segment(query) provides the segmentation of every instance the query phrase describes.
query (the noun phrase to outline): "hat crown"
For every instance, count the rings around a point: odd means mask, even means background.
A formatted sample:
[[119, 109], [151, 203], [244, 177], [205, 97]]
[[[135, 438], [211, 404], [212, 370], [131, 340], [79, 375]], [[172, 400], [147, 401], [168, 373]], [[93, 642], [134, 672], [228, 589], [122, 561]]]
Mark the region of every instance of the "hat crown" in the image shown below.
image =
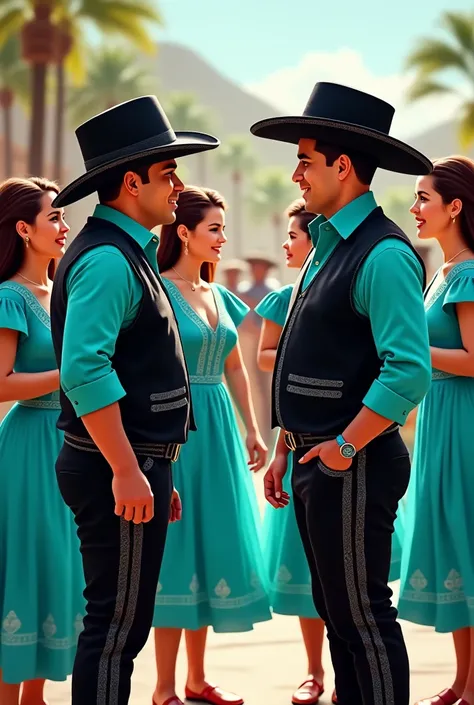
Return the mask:
[[161, 134], [166, 135], [170, 142], [175, 140], [176, 136], [165, 113], [156, 96], [150, 95], [136, 98], [117, 105], [91, 118], [76, 129], [76, 135], [85, 163], [97, 160], [109, 154], [128, 149], [133, 145], [155, 138]]
[[394, 107], [383, 100], [361, 91], [343, 85], [326, 82], [320, 82], [315, 85], [304, 111], [303, 116], [342, 122], [366, 127], [384, 133], [388, 136], [395, 111]]

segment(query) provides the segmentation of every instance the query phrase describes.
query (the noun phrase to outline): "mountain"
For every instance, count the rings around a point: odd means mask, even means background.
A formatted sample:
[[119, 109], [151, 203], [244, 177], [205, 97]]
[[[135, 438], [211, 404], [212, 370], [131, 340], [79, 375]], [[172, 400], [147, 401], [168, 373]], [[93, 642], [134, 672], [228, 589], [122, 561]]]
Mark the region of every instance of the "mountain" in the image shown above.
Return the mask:
[[[289, 179], [296, 165], [295, 146], [254, 138], [249, 133], [249, 126], [257, 120], [279, 114], [278, 110], [264, 101], [248, 93], [238, 85], [222, 75], [217, 68], [210, 65], [191, 49], [174, 44], [164, 43], [159, 46], [157, 55], [150, 60], [150, 70], [156, 77], [156, 92], [159, 97], [171, 91], [189, 91], [196, 94], [203, 106], [207, 106], [215, 116], [217, 134], [222, 139], [231, 134], [241, 133], [249, 136], [257, 157], [262, 165], [280, 165], [287, 169]], [[451, 123], [444, 123], [423, 133], [422, 125], [414, 125], [412, 144], [432, 158], [458, 152], [455, 125]], [[244, 246], [248, 249], [273, 247], [274, 240], [270, 226], [256, 226], [245, 213], [245, 239]], [[83, 172], [83, 162], [75, 139], [74, 130], [70, 128], [66, 130], [66, 168], [65, 181], [69, 181]], [[374, 189], [379, 198], [388, 189], [395, 186], [413, 187], [414, 181], [413, 177], [379, 171], [374, 182]], [[96, 198], [93, 196], [68, 208], [67, 216], [75, 235], [92, 209]], [[222, 191], [224, 195], [232, 193], [228, 176], [219, 172], [215, 163], [215, 156], [212, 152], [209, 156], [208, 185]], [[14, 121], [15, 140], [20, 151], [27, 148], [28, 140], [28, 123], [22, 111], [16, 107]], [[185, 167], [184, 171], [191, 183], [196, 177], [196, 161], [191, 157], [183, 160]], [[47, 119], [48, 132], [47, 156], [52, 153], [52, 128], [54, 124], [53, 116], [51, 111]], [[227, 256], [234, 256], [235, 245], [229, 228], [229, 243], [227, 247]], [[282, 231], [282, 241], [286, 235]]]

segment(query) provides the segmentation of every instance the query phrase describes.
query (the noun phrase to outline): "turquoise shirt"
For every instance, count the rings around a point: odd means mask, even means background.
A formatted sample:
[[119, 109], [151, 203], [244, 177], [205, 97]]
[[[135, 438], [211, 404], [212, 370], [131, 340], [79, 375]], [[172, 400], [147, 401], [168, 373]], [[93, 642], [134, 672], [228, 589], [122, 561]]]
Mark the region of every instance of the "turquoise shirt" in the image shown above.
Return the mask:
[[[68, 301], [63, 340], [61, 367], [61, 385], [79, 417], [88, 414], [115, 403], [126, 394], [111, 363], [118, 334], [135, 320], [142, 297], [142, 287], [128, 261], [117, 247], [103, 245], [82, 254], [70, 269], [66, 282]], [[158, 274], [157, 253], [159, 238], [140, 224], [119, 211], [104, 205], [97, 205], [93, 216], [113, 223], [122, 229], [142, 247], [150, 263]]]
[[[380, 358], [383, 362], [379, 377], [372, 384], [363, 401], [364, 405], [384, 417], [403, 425], [408, 415], [421, 401], [427, 392], [431, 382], [431, 364], [426, 317], [423, 300], [423, 271], [420, 263], [410, 247], [400, 239], [388, 238], [378, 244], [371, 252], [359, 270], [353, 290], [355, 309], [370, 320], [375, 343]], [[331, 256], [341, 238], [348, 239], [356, 229], [377, 206], [373, 193], [369, 191], [348, 204], [328, 220], [322, 215], [310, 223], [309, 229], [314, 248], [302, 288], [307, 287]]]

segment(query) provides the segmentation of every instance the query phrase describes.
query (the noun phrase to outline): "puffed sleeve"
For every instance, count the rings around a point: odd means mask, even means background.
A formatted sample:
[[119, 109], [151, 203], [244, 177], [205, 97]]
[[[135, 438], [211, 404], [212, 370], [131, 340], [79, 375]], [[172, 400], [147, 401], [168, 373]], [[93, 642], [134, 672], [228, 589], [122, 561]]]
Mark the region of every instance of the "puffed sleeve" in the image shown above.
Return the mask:
[[443, 310], [447, 313], [454, 313], [455, 309], [455, 305], [461, 303], [474, 302], [474, 267], [456, 277], [448, 286], [444, 294], [443, 305]]
[[12, 291], [8, 291], [4, 289], [0, 289], [0, 328], [4, 328], [14, 330], [28, 336], [28, 326], [25, 308], [25, 302], [21, 296]]
[[265, 296], [255, 309], [255, 312], [264, 319], [269, 320], [283, 327], [285, 323], [292, 294], [293, 290], [293, 285], [288, 285], [271, 292]]
[[222, 298], [225, 307], [235, 326], [238, 327], [242, 322], [251, 309], [237, 296], [221, 285], [215, 284]]

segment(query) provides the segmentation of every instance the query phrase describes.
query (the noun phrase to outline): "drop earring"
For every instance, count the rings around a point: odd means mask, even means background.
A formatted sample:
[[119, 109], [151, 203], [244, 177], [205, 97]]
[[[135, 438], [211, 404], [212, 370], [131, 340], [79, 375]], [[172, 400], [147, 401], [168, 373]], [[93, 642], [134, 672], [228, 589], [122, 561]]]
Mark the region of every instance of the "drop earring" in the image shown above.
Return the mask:
[[29, 246], [30, 239], [29, 236], [26, 236], [25, 239], [25, 245], [27, 249]]
[[455, 224], [456, 220], [456, 216], [452, 217], [452, 223]]
[[186, 242], [185, 240], [184, 245], [184, 254], [187, 256], [189, 253], [187, 240]]

